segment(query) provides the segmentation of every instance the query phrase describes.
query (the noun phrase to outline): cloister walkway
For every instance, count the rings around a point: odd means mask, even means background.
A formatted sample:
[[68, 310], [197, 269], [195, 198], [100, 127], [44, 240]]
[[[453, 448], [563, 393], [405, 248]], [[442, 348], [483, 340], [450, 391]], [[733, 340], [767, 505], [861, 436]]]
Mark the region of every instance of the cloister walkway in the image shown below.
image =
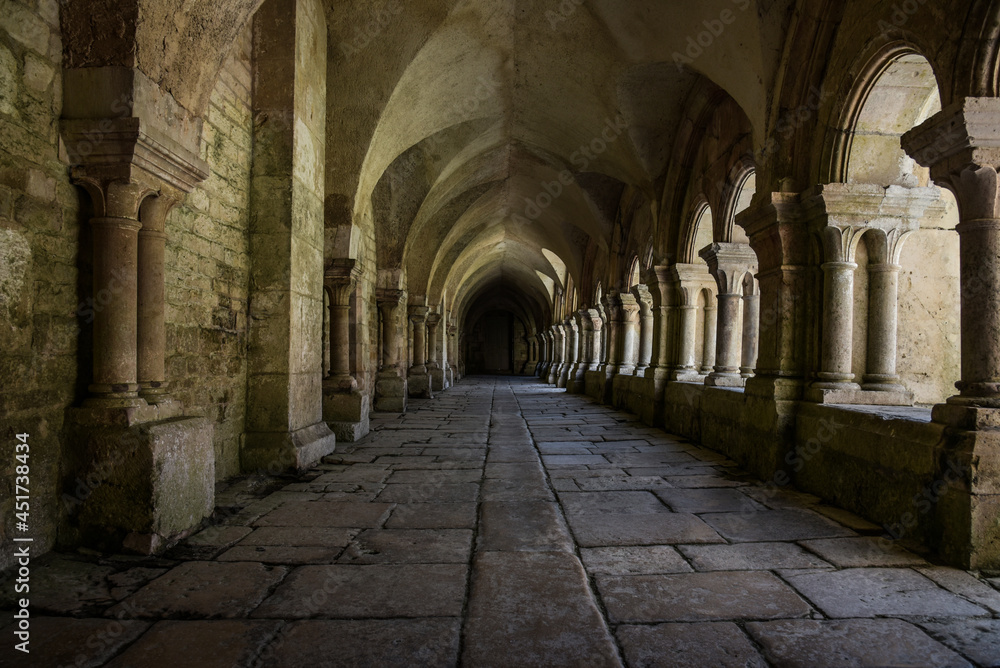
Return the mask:
[[434, 399], [414, 402], [410, 413], [378, 416], [368, 438], [345, 446], [297, 481], [251, 477], [237, 481], [219, 493], [215, 523], [157, 559], [92, 554], [48, 555], [33, 570], [32, 666], [226, 667], [235, 666], [832, 666], [943, 666], [996, 665], [1000, 656], [1000, 583], [936, 565], [879, 538], [879, 528], [803, 494], [752, 480], [719, 455], [639, 423], [628, 415], [528, 379], [469, 378]]

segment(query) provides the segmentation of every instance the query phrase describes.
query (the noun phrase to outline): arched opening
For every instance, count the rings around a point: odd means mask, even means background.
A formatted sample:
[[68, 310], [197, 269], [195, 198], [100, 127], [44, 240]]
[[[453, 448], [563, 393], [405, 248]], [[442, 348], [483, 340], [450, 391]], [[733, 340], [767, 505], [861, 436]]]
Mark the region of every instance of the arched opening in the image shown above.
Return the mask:
[[[853, 351], [851, 369], [863, 388], [879, 389], [886, 386], [884, 376], [898, 376], [898, 383], [912, 393], [916, 404], [937, 404], [953, 393], [953, 382], [960, 377], [959, 240], [954, 230], [959, 218], [955, 200], [949, 191], [934, 188], [927, 169], [918, 165], [901, 149], [900, 136], [941, 109], [938, 85], [931, 65], [922, 55], [910, 52], [890, 58], [870, 83], [864, 95], [849, 136], [845, 175], [848, 185], [873, 184], [885, 189], [886, 202], [908, 212], [865, 232], [855, 254]], [[896, 292], [894, 313], [879, 301], [885, 289]], [[888, 340], [878, 332], [892, 327], [895, 319], [895, 335]]]

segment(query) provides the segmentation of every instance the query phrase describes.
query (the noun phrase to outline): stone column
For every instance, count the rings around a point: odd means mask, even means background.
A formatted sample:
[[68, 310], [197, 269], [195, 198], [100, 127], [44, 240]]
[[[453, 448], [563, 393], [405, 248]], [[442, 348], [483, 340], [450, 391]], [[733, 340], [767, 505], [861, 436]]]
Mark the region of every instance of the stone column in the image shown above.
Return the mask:
[[336, 259], [324, 272], [324, 285], [329, 294], [330, 304], [330, 339], [331, 351], [330, 360], [331, 364], [330, 377], [323, 383], [326, 389], [337, 392], [350, 392], [357, 389], [357, 380], [351, 375], [350, 360], [351, 349], [350, 340], [350, 301], [360, 274], [360, 268], [356, 266], [356, 261], [352, 259]]
[[565, 360], [561, 370], [557, 386], [568, 388], [570, 380], [575, 371], [579, 352], [579, 330], [575, 319], [571, 316], [562, 323], [565, 339]]
[[446, 379], [439, 360], [439, 353], [440, 339], [438, 335], [438, 328], [441, 321], [441, 315], [436, 313], [430, 313], [427, 317], [428, 353], [428, 372], [431, 378], [433, 391], [442, 391], [447, 388]]
[[400, 367], [400, 340], [397, 310], [404, 298], [404, 292], [396, 289], [378, 289], [376, 295], [380, 317], [382, 336], [382, 353], [376, 389], [375, 410], [391, 412], [403, 412], [406, 408], [408, 392], [407, 381]]
[[648, 279], [648, 283], [653, 301], [654, 315], [654, 355], [651, 361], [654, 368], [668, 374], [673, 359], [674, 329], [674, 323], [671, 316], [674, 308], [674, 290], [671, 284], [669, 267], [661, 265], [652, 268]]
[[868, 265], [869, 283], [867, 368], [863, 378], [862, 388], [866, 390], [895, 391], [902, 388], [900, 378], [896, 371], [898, 280], [900, 265], [892, 263], [881, 263]]
[[821, 389], [860, 389], [853, 381], [854, 377], [852, 370], [853, 337], [854, 273], [858, 265], [852, 261], [827, 261], [821, 267], [824, 273], [822, 346], [821, 371], [816, 374], [820, 381], [813, 385]]
[[639, 283], [632, 291], [640, 309], [639, 314], [639, 333], [637, 365], [635, 375], [644, 376], [652, 361], [654, 337], [654, 326], [653, 301], [648, 286]]
[[638, 358], [639, 330], [640, 326], [639, 317], [640, 307], [634, 295], [627, 293], [621, 293], [618, 297], [621, 303], [620, 339], [621, 343], [620, 354], [620, 363], [617, 371], [618, 375], [631, 375], [635, 372]]
[[713, 295], [709, 294], [708, 300], [704, 308], [704, 328], [703, 357], [701, 367], [699, 371], [701, 375], [706, 375], [712, 372], [715, 366], [717, 342], [717, 306]]
[[675, 371], [675, 379], [680, 380], [686, 375], [697, 374], [698, 368], [696, 358], [697, 316], [697, 304], [683, 303], [678, 308], [679, 314], [678, 337], [679, 341], [678, 364]]
[[94, 202], [95, 217], [90, 221], [93, 232], [93, 275], [95, 302], [103, 306], [93, 310], [93, 379], [88, 388], [92, 395], [85, 404], [111, 406], [145, 406], [146, 402], [140, 398], [137, 370], [138, 240], [141, 225], [138, 219], [140, 202], [153, 191], [137, 183], [121, 182], [103, 183], [85, 178], [77, 178], [76, 182], [86, 187]]
[[591, 329], [590, 336], [590, 356], [588, 364], [588, 371], [598, 371], [602, 362], [603, 350], [603, 321], [597, 308], [588, 310], [588, 317]]
[[620, 318], [621, 310], [617, 290], [609, 290], [608, 295], [603, 299], [607, 321], [606, 325], [604, 370], [608, 380], [617, 374], [619, 361], [619, 346], [621, 322]]
[[426, 363], [426, 323], [429, 309], [425, 306], [410, 306], [408, 313], [409, 319], [412, 324], [413, 337], [412, 341], [413, 355], [413, 363], [408, 372], [408, 392], [411, 397], [432, 398], [431, 380]]
[[942, 452], [946, 452], [933, 478], [950, 481], [932, 510], [935, 530], [941, 532], [938, 549], [950, 563], [964, 569], [1000, 569], [1000, 475], [1000, 341], [1000, 149], [995, 138], [1000, 122], [1000, 98], [960, 98], [902, 137], [902, 147], [920, 164], [930, 168], [933, 181], [946, 185], [954, 192], [959, 206], [960, 222], [956, 229], [960, 239], [961, 313], [961, 379], [956, 385], [960, 392], [932, 410], [934, 421], [945, 425]]
[[743, 290], [743, 326], [741, 374], [744, 379], [750, 378], [754, 376], [757, 361], [759, 341], [759, 326], [760, 296], [756, 278], [749, 273], [744, 277]]
[[559, 377], [561, 373], [561, 368], [564, 361], [564, 332], [561, 324], [552, 325], [553, 356], [553, 360], [549, 370], [548, 379], [548, 383], [552, 385], [557, 385]]
[[334, 259], [324, 272], [324, 286], [329, 296], [330, 375], [323, 381], [323, 418], [339, 441], [355, 442], [368, 433], [370, 428], [368, 395], [358, 390], [357, 379], [351, 374], [350, 311], [350, 302], [361, 273], [354, 259]]
[[452, 386], [456, 381], [460, 379], [460, 375], [458, 371], [457, 332], [457, 328], [453, 323], [449, 323], [447, 332], [448, 334], [448, 344], [449, 350], [448, 354], [449, 368], [449, 381]]
[[700, 251], [701, 257], [706, 260], [718, 286], [718, 309], [716, 350], [716, 363], [712, 372], [706, 379], [706, 385], [717, 386], [740, 387], [745, 382], [740, 372], [742, 333], [739, 326], [740, 311], [743, 305], [743, 278], [756, 270], [756, 255], [748, 245], [733, 243], [714, 243]]
[[169, 395], [165, 369], [166, 348], [165, 295], [165, 261], [166, 239], [165, 224], [167, 215], [179, 200], [167, 195], [145, 198], [140, 209], [140, 218], [142, 225], [138, 238], [137, 342], [138, 350], [137, 370], [140, 396], [150, 404], [164, 404], [172, 401]]

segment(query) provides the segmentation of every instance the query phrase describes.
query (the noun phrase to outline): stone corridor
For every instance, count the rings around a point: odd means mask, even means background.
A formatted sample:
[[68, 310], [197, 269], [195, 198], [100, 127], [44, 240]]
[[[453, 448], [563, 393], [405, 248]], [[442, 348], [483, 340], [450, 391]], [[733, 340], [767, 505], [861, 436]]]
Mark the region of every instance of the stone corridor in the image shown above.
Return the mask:
[[933, 565], [898, 546], [884, 545], [877, 527], [800, 493], [755, 481], [717, 454], [645, 426], [629, 415], [528, 379], [470, 378], [432, 400], [417, 400], [407, 414], [376, 414], [370, 434], [354, 445], [344, 445], [297, 481], [243, 477], [218, 494], [214, 523], [158, 558], [51, 553], [34, 564], [32, 575], [32, 655], [2, 658], [1, 665], [138, 667], [325, 666], [937, 666], [1000, 665], [1000, 580], [981, 580], [963, 571]]

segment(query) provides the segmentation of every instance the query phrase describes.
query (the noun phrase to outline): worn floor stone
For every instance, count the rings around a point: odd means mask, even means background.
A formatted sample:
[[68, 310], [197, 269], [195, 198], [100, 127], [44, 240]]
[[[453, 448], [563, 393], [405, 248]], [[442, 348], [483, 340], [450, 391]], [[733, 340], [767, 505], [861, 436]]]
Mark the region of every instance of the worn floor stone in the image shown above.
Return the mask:
[[840, 666], [931, 666], [945, 668], [963, 668], [972, 665], [956, 653], [931, 638], [915, 626], [895, 619], [862, 620], [852, 619], [835, 621], [793, 620], [747, 623], [746, 628], [764, 648], [766, 658], [775, 666], [781, 668], [816, 668]]
[[757, 668], [766, 665], [758, 652], [737, 625], [727, 622], [714, 622], [710, 623], [662, 624], [652, 626], [620, 626], [616, 633], [623, 649], [628, 666], [648, 668], [704, 668], [709, 666], [721, 668]]
[[423, 667], [452, 666], [457, 664], [461, 621], [457, 618], [381, 620], [322, 620], [294, 622], [263, 653], [258, 665], [262, 668], [301, 668], [307, 666], [321, 666], [325, 668], [354, 668], [360, 666], [383, 667], [404, 666]]
[[250, 664], [273, 638], [281, 626], [281, 622], [272, 621], [225, 620], [206, 621], [162, 621], [153, 626], [139, 641], [132, 645], [120, 656], [109, 664], [107, 668], [175, 668], [179, 666], [197, 666], [201, 668], [226, 668]]
[[718, 572], [673, 575], [597, 576], [597, 585], [613, 623], [688, 621], [708, 621], [738, 619], [767, 619], [803, 617], [810, 613], [811, 607], [789, 587], [770, 572]]
[[942, 622], [925, 622], [920, 624], [930, 635], [957, 652], [961, 653], [981, 665], [992, 668], [1000, 666], [1000, 619], [984, 619], [980, 620], [954, 620]]
[[504, 665], [509, 666], [620, 666], [614, 642], [590, 594], [585, 572], [576, 557], [570, 553], [486, 552], [476, 557], [465, 635], [464, 664], [470, 666]]
[[989, 612], [939, 587], [936, 583], [910, 569], [859, 568], [828, 572], [788, 574], [785, 579], [829, 616], [835, 618], [886, 616], [919, 617], [986, 616]]
[[[99, 554], [47, 555], [32, 562], [33, 660], [29, 665], [0, 645], [0, 665], [317, 667], [321, 666], [739, 666], [996, 665], [1000, 590], [975, 574], [934, 565], [900, 550], [878, 551], [880, 529], [808, 495], [758, 482], [722, 456], [640, 424], [635, 418], [529, 379], [469, 378], [431, 400], [413, 399], [406, 414], [374, 414], [371, 433], [356, 443], [338, 443], [337, 451], [298, 479], [248, 475], [221, 486], [214, 522], [160, 558]], [[5, 581], [0, 592], [0, 630], [10, 635], [11, 586]]]
[[389, 565], [357, 565], [303, 566], [291, 573], [285, 582], [253, 612], [254, 618], [293, 619], [316, 617], [337, 618], [372, 618], [457, 616], [461, 613], [466, 583], [466, 569], [464, 565], [416, 564], [393, 564]]

